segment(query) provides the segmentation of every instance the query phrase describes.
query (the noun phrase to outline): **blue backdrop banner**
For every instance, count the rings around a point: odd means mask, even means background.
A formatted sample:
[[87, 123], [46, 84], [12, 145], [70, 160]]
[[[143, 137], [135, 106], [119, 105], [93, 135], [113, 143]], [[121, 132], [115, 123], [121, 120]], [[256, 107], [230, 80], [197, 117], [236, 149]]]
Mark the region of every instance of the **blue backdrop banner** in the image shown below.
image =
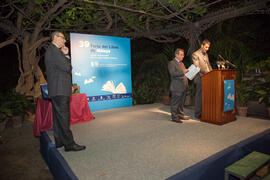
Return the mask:
[[124, 38], [108, 36], [92, 35], [86, 34], [70, 33], [71, 55], [71, 59], [73, 68], [72, 73], [73, 82], [80, 86], [80, 93], [86, 93], [91, 111], [95, 111], [113, 108], [132, 106], [132, 90], [131, 71], [130, 38]]
[[235, 97], [235, 93], [234, 80], [224, 80], [224, 112], [233, 110], [234, 109]]

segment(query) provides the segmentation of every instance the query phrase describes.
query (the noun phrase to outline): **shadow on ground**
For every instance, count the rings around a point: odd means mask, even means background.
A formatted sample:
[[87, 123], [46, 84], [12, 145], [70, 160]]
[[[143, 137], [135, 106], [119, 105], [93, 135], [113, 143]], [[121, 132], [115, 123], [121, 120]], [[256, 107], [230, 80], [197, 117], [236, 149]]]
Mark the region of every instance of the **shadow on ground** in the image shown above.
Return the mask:
[[33, 121], [25, 120], [22, 127], [18, 128], [7, 127], [4, 131], [0, 133], [0, 179], [7, 180], [52, 180], [53, 178], [49, 170], [41, 156], [39, 151], [40, 147], [39, 138], [34, 137], [33, 132]]

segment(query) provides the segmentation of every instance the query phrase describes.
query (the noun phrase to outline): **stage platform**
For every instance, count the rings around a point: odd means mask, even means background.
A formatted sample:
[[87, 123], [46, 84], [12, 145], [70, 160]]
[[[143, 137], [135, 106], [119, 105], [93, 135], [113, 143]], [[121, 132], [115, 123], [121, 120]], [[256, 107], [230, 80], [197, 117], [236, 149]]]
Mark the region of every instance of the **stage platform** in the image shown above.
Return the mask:
[[[162, 104], [151, 104], [147, 105], [138, 105], [130, 107], [93, 112], [95, 119], [88, 122], [70, 125], [77, 143], [87, 146], [86, 150], [78, 152], [65, 152], [63, 148], [56, 149], [53, 144], [52, 131], [47, 131], [41, 135], [41, 152], [52, 173], [56, 179], [69, 179], [92, 180], [120, 180], [124, 179], [137, 180], [189, 179], [190, 175], [197, 176], [191, 169], [201, 166], [205, 168], [210, 167], [208, 163], [218, 162], [222, 160], [223, 155], [234, 154], [233, 158], [225, 162], [218, 171], [223, 174], [224, 170], [223, 167], [253, 150], [259, 150], [270, 153], [269, 141], [270, 137], [270, 120], [250, 118], [237, 116], [237, 120], [233, 122], [222, 125], [223, 126], [202, 122], [195, 118], [192, 109], [185, 109], [186, 114], [190, 116], [192, 120], [186, 120], [181, 124], [170, 121], [170, 107]], [[260, 138], [268, 137], [266, 145], [252, 147], [242, 150], [254, 142], [262, 144]], [[197, 172], [198, 179], [205, 179]], [[241, 153], [235, 148], [242, 146]], [[60, 172], [59, 167], [67, 173]], [[218, 179], [224, 175], [219, 174]]]

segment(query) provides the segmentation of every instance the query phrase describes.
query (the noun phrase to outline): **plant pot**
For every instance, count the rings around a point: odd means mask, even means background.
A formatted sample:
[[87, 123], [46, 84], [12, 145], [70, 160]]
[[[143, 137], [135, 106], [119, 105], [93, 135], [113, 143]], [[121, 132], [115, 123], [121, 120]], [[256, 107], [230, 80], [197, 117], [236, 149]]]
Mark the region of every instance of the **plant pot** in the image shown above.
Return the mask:
[[245, 107], [237, 106], [237, 112], [239, 116], [247, 116], [247, 111], [248, 107]]
[[0, 132], [3, 132], [6, 127], [6, 124], [7, 120], [6, 119], [2, 122], [0, 122]]
[[188, 95], [187, 95], [185, 99], [185, 101], [184, 105], [189, 106], [194, 106], [195, 104], [195, 100], [194, 96]]
[[161, 98], [161, 103], [167, 105], [171, 104], [170, 103], [170, 96], [168, 95], [162, 95]]
[[14, 116], [11, 118], [12, 126], [13, 128], [17, 128], [22, 127], [23, 120], [23, 116]]

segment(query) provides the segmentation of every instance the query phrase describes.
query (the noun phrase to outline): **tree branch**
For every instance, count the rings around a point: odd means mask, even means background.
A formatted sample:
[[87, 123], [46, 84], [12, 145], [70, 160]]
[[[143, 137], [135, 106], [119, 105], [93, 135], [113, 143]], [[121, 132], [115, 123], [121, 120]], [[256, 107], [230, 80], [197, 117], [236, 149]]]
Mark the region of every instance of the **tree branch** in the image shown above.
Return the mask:
[[15, 9], [19, 11], [19, 13], [26, 17], [32, 24], [35, 24], [35, 22], [33, 22], [31, 18], [22, 10], [15, 5], [16, 4], [11, 4]]
[[[68, 0], [58, 0], [58, 2], [50, 9], [49, 10], [44, 18], [43, 18], [38, 22], [36, 23], [32, 38], [31, 37], [31, 42], [34, 42], [37, 38], [40, 32], [43, 30], [42, 27], [47, 21], [49, 19], [51, 19], [49, 17], [56, 12], [57, 12], [58, 9], [64, 5], [67, 1]], [[63, 9], [65, 9], [64, 7]]]
[[[173, 14], [173, 12], [159, 0], [157, 0], [163, 8], [165, 8], [169, 13]], [[185, 21], [183, 22], [187, 21], [187, 20], [183, 18], [178, 16], [178, 14], [176, 15], [175, 16], [182, 21]]]
[[[174, 38], [172, 39], [165, 36], [156, 37], [151, 35], [145, 37], [159, 43], [172, 43], [176, 42], [182, 38], [183, 37]], [[164, 39], [161, 39], [162, 38]]]
[[16, 39], [17, 38], [12, 38], [10, 39], [0, 43], [0, 48], [2, 48], [6, 46], [14, 43]]
[[106, 3], [102, 2], [98, 2], [89, 0], [83, 0], [86, 2], [102, 6], [112, 7], [120, 9], [131, 12], [143, 14], [154, 17], [154, 18], [161, 19], [169, 20], [170, 19], [176, 15], [177, 15], [183, 12], [185, 9], [190, 7], [195, 1], [196, 0], [191, 0], [187, 6], [179, 11], [179, 13], [177, 12], [166, 16], [162, 16], [149, 13], [145, 12], [147, 11], [141, 10], [136, 10], [129, 8], [120, 6], [113, 4]]
[[54, 19], [56, 17], [62, 12], [69, 6], [74, 2], [70, 2], [68, 3], [63, 6], [60, 7], [62, 8], [55, 13], [52, 14], [54, 15], [48, 16], [47, 15], [47, 20], [45, 17], [45, 20], [43, 24], [43, 27], [47, 25], [48, 23], [49, 25], [53, 18]]
[[40, 39], [33, 44], [28, 50], [28, 51], [32, 51], [37, 48], [44, 42], [48, 41], [50, 38], [51, 37], [44, 37]]
[[113, 21], [113, 20], [107, 8], [108, 7], [102, 6], [101, 8], [104, 12], [106, 16], [106, 18], [107, 18], [109, 22], [105, 29], [105, 31], [107, 31], [112, 27]]
[[167, 16], [165, 17], [168, 19], [172, 18], [179, 15], [189, 8], [194, 4], [196, 0], [190, 0], [188, 4], [186, 6], [182, 8], [178, 11]]
[[11, 10], [6, 16], [2, 17], [0, 17], [0, 19], [6, 19], [10, 17], [14, 11], [14, 9], [15, 8], [11, 7], [10, 6]]

